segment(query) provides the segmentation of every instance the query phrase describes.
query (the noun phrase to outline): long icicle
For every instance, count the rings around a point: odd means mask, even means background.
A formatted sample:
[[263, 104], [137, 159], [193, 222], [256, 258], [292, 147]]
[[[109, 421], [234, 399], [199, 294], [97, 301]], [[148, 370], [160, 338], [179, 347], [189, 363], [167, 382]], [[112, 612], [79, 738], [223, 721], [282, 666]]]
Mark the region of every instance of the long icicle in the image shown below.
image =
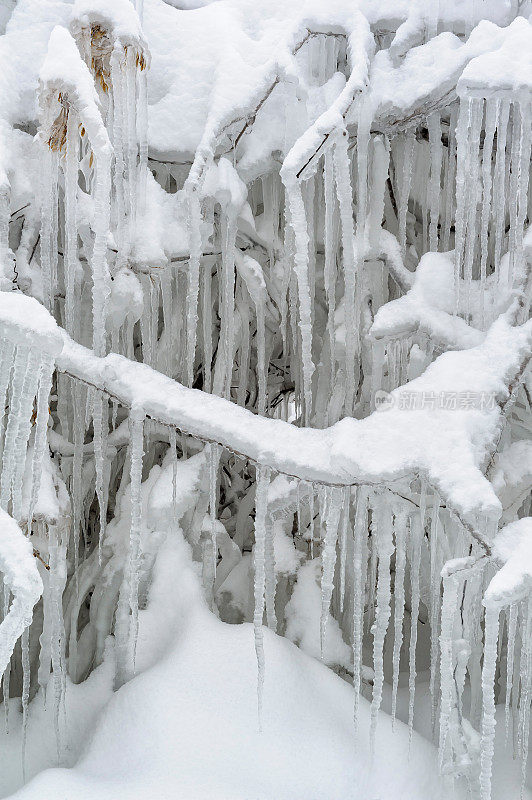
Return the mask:
[[288, 200], [290, 211], [290, 223], [293, 229], [295, 244], [294, 269], [297, 280], [299, 311], [300, 330], [302, 353], [304, 424], [309, 425], [312, 408], [312, 379], [314, 368], [312, 357], [312, 332], [311, 309], [308, 267], [309, 259], [309, 239], [305, 208], [302, 195], [301, 185], [296, 181], [287, 187]]
[[394, 636], [393, 659], [392, 702], [392, 725], [395, 721], [396, 715], [400, 660], [403, 639], [403, 632], [405, 597], [405, 585], [404, 587], [406, 560], [406, 513], [402, 509], [396, 513], [394, 523], [396, 560], [395, 561], [394, 602]]
[[325, 537], [322, 552], [321, 604], [320, 629], [320, 649], [322, 660], [324, 656], [327, 624], [334, 585], [334, 575], [336, 560], [336, 549], [342, 504], [342, 490], [335, 487], [327, 487], [327, 495], [325, 529]]
[[344, 300], [345, 322], [346, 395], [345, 404], [346, 413], [351, 415], [355, 397], [356, 357], [358, 350], [357, 276], [355, 262], [355, 245], [353, 215], [352, 190], [349, 163], [347, 130], [339, 131], [333, 151], [338, 203], [340, 212], [343, 267], [343, 273], [345, 288]]
[[262, 713], [265, 670], [264, 637], [262, 625], [264, 609], [265, 589], [265, 548], [268, 489], [270, 481], [270, 468], [257, 465], [257, 477], [255, 507], [255, 533], [254, 560], [254, 616], [253, 621], [254, 625], [255, 647], [258, 667], [257, 694], [259, 730], [262, 730]]
[[492, 763], [494, 751], [495, 729], [495, 705], [494, 688], [497, 657], [497, 645], [499, 629], [499, 610], [495, 607], [488, 606], [485, 612], [484, 657], [482, 673], [483, 710], [482, 719], [480, 757], [480, 780], [481, 800], [491, 800], [491, 783]]
[[416, 662], [417, 632], [420, 597], [420, 587], [419, 583], [420, 577], [421, 545], [423, 534], [423, 526], [421, 522], [417, 531], [415, 523], [411, 517], [410, 532], [411, 558], [410, 566], [411, 584], [411, 615], [409, 657], [409, 712], [408, 716], [409, 742], [411, 742], [413, 729], [415, 692], [416, 688]]
[[390, 560], [394, 550], [391, 510], [381, 497], [378, 511], [377, 534], [378, 567], [377, 590], [377, 600], [375, 621], [373, 627], [373, 652], [374, 680], [371, 710], [370, 735], [370, 752], [373, 757], [375, 746], [375, 739], [379, 712], [381, 704], [384, 681], [384, 643], [391, 613], [390, 600], [391, 596], [390, 581]]

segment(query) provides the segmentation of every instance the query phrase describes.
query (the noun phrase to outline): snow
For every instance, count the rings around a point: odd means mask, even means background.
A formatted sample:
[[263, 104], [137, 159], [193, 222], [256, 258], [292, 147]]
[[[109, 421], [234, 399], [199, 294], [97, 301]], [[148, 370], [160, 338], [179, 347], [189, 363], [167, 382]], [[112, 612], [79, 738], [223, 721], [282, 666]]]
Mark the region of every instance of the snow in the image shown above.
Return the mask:
[[42, 582], [36, 565], [31, 544], [17, 524], [4, 510], [0, 509], [1, 540], [0, 553], [0, 568], [3, 574], [4, 586], [13, 594], [9, 610], [0, 624], [0, 674], [4, 673], [17, 641], [31, 621], [34, 607], [43, 592]]
[[43, 306], [35, 299], [17, 292], [0, 292], [0, 336], [18, 345], [32, 346], [38, 336], [39, 349], [55, 357], [62, 348], [62, 341], [60, 329], [55, 320]]
[[520, 601], [528, 596], [532, 588], [532, 517], [524, 517], [504, 526], [498, 533], [493, 542], [493, 558], [502, 565], [490, 582], [484, 596], [484, 602], [487, 607], [503, 607]]
[[[395, 336], [416, 331], [424, 334], [449, 349], [462, 349], [480, 344], [483, 339], [483, 334], [454, 314], [455, 301], [453, 253], [444, 253], [428, 252], [422, 256], [416, 270], [412, 287], [405, 295], [384, 305], [378, 310], [371, 328], [372, 335], [378, 338]], [[497, 303], [503, 305], [504, 301], [497, 295]]]
[[[408, 733], [399, 722], [394, 733], [383, 714], [378, 726], [378, 747], [370, 775], [368, 743], [362, 738], [353, 757], [352, 720], [353, 691], [345, 682], [282, 638], [264, 630], [267, 669], [264, 690], [264, 730], [258, 733], [255, 702], [256, 669], [250, 625], [231, 626], [219, 622], [206, 608], [187, 547], [176, 530], [164, 543], [158, 556], [148, 609], [139, 612], [138, 661], [148, 668], [113, 695], [100, 716], [90, 745], [74, 769], [46, 770], [12, 797], [18, 800], [72, 795], [78, 798], [140, 798], [150, 796], [190, 799], [211, 798], [238, 800], [257, 796], [279, 800], [312, 797], [342, 800], [353, 791], [390, 800], [423, 800], [440, 797], [433, 746], [415, 735], [415, 745], [408, 759]], [[153, 625], [154, 614], [165, 618], [165, 647], [154, 664], [150, 649], [158, 631]], [[105, 694], [105, 676], [93, 675], [94, 691], [101, 704]], [[369, 722], [369, 705], [362, 698], [360, 712], [364, 725]]]
[[39, 73], [41, 88], [41, 96], [46, 97], [50, 94], [60, 93], [65, 95], [65, 99], [75, 108], [87, 132], [96, 156], [110, 156], [111, 148], [108, 135], [103, 123], [99, 107], [99, 102], [94, 83], [88, 68], [81, 58], [76, 43], [68, 31], [63, 26], [55, 26], [51, 32], [46, 56]]
[[[149, 368], [113, 354], [100, 361], [85, 348], [65, 339], [64, 349], [57, 362], [59, 369], [80, 377], [90, 374], [91, 380], [127, 405], [137, 403], [152, 417], [167, 424], [174, 424], [203, 439], [215, 441], [258, 462], [306, 480], [333, 480], [339, 483], [368, 483], [394, 480], [421, 469], [429, 480], [452, 507], [472, 521], [481, 512], [499, 517], [501, 510], [500, 503], [480, 467], [497, 434], [501, 410], [496, 402], [490, 409], [490, 398], [506, 400], [509, 386], [530, 346], [531, 324], [513, 328], [501, 316], [480, 345], [460, 352], [445, 353], [420, 377], [391, 393], [396, 406], [383, 413], [376, 412], [365, 420], [345, 419], [326, 430], [298, 429], [282, 421], [260, 418], [215, 396], [207, 396], [179, 385]], [[486, 398], [486, 408], [423, 408], [413, 411], [400, 407], [401, 391], [429, 397], [450, 393]]]
[[528, 100], [528, 94], [532, 87], [532, 24], [523, 17], [518, 17], [509, 25], [504, 30], [488, 23], [481, 23], [498, 44], [492, 51], [476, 56], [466, 66], [457, 84], [457, 91], [460, 96], [479, 93], [493, 97], [495, 93], [508, 92], [515, 96]]

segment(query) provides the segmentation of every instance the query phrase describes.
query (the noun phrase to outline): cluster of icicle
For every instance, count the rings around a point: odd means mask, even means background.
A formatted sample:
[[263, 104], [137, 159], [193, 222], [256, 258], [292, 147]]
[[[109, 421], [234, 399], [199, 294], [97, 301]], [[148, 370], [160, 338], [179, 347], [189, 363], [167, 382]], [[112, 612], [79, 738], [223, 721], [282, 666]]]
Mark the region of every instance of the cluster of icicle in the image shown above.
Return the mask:
[[[32, 531], [34, 513], [39, 495], [42, 463], [47, 445], [48, 403], [54, 367], [54, 356], [27, 342], [14, 331], [13, 338], [3, 338], [0, 347], [0, 446], [1, 452], [0, 507], [28, 532]], [[3, 622], [0, 628], [0, 668], [2, 672], [2, 689], [4, 698], [9, 697], [11, 668], [9, 663], [17, 641], [21, 636], [22, 670], [22, 698], [24, 741], [30, 689], [29, 626], [32, 622], [33, 608], [40, 596], [41, 590], [32, 585], [31, 575], [24, 580], [13, 581], [10, 575], [9, 554], [16, 555], [10, 540], [9, 521], [2, 516], [3, 551], [1, 557], [4, 582], [2, 601]], [[39, 680], [44, 687], [48, 683], [51, 667], [54, 685], [55, 718], [58, 727], [61, 688], [65, 673], [62, 634], [62, 595], [66, 573], [58, 567], [61, 561], [61, 552], [65, 550], [64, 531], [49, 530], [47, 547], [51, 571], [41, 570], [44, 587], [44, 618], [41, 642]], [[5, 701], [6, 725], [8, 724], [8, 703]], [[29, 474], [31, 478], [29, 488], [25, 476]]]
[[[357, 707], [362, 675], [362, 638], [365, 630], [371, 630], [373, 637], [373, 664], [374, 676], [371, 712], [371, 742], [373, 748], [384, 683], [384, 643], [393, 614], [393, 643], [392, 719], [396, 716], [400, 653], [403, 647], [405, 622], [405, 604], [408, 596], [410, 613], [409, 650], [409, 729], [412, 734], [415, 696], [417, 629], [421, 599], [420, 574], [430, 574], [430, 600], [428, 609], [431, 629], [430, 678], [434, 721], [438, 700], [440, 616], [440, 576], [444, 563], [451, 557], [468, 552], [468, 536], [440, 505], [439, 497], [434, 493], [429, 499], [426, 483], [418, 487], [419, 503], [406, 501], [388, 489], [368, 486], [339, 487], [297, 484], [297, 517], [303, 537], [320, 547], [322, 564], [320, 641], [323, 654], [328, 619], [333, 604], [344, 629], [352, 635], [354, 696]], [[259, 710], [265, 667], [262, 625], [265, 610], [267, 625], [276, 631], [275, 606], [275, 575], [273, 559], [273, 525], [272, 510], [268, 508], [269, 468], [257, 466], [257, 480], [254, 559], [255, 635], [259, 672]]]
[[[486, 600], [483, 606], [483, 595], [487, 582], [493, 573], [489, 560], [478, 554], [450, 563], [444, 570], [441, 633], [441, 707], [439, 740], [441, 765], [446, 765], [457, 774], [467, 774], [468, 769], [480, 779], [480, 800], [490, 800], [496, 724], [495, 712], [498, 684], [504, 685], [505, 725], [505, 742], [511, 739], [514, 758], [519, 758], [521, 763], [522, 792], [525, 785], [529, 745], [532, 675], [532, 600], [530, 595], [505, 607], [501, 607]], [[467, 674], [469, 678], [471, 697], [467, 707], [463, 697]], [[480, 740], [477, 745], [471, 731], [480, 730]], [[500, 679], [495, 681], [499, 663], [501, 672]]]
[[[525, 265], [523, 247], [523, 234], [528, 205], [528, 190], [532, 139], [531, 128], [531, 97], [515, 96], [508, 92], [497, 93], [484, 97], [477, 92], [470, 94], [464, 93], [460, 98], [460, 108], [456, 132], [458, 164], [456, 182], [455, 266], [456, 312], [483, 329], [492, 321], [487, 317], [486, 298], [488, 293], [487, 281], [490, 277], [501, 292], [522, 289], [525, 276]], [[508, 262], [504, 264], [501, 256], [508, 250]], [[480, 290], [473, 301], [475, 284]]]
[[[92, 276], [93, 348], [96, 354], [104, 355], [107, 349], [106, 320], [111, 278], [108, 261], [109, 232], [113, 228], [118, 251], [115, 263], [115, 271], [131, 258], [138, 216], [145, 204], [147, 165], [147, 92], [146, 71], [150, 61], [147, 51], [124, 43], [113, 35], [113, 30], [96, 23], [78, 30], [74, 25], [78, 49], [74, 57], [84, 60], [99, 92], [100, 107], [92, 109], [90, 114], [74, 92], [57, 85], [57, 80], [50, 85], [41, 82], [40, 103], [42, 111], [40, 136], [47, 146], [42, 192], [41, 261], [44, 303], [54, 313], [60, 281], [64, 287], [64, 322], [67, 332], [76, 339], [80, 338], [82, 286], [79, 278], [78, 209], [81, 172], [86, 192], [91, 196], [94, 206], [93, 241], [82, 241], [85, 253], [89, 253]], [[56, 44], [54, 37], [61, 38], [60, 44], [70, 50], [76, 47], [65, 30], [55, 28], [50, 39], [49, 53], [53, 59]], [[64, 222], [64, 243], [63, 274], [58, 276], [58, 223], [62, 206]], [[55, 105], [58, 109], [57, 117], [49, 112]]]

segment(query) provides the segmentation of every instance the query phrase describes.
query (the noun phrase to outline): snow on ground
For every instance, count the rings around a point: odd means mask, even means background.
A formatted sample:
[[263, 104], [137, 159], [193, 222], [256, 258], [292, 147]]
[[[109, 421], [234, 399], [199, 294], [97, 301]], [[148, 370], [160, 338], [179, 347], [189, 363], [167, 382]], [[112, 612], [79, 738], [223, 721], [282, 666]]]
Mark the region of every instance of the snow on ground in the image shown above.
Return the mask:
[[[202, 598], [199, 580], [190, 560], [188, 547], [179, 535], [171, 535], [159, 553], [147, 611], [141, 612], [137, 667], [142, 673], [111, 697], [98, 720], [92, 741], [74, 769], [46, 769], [12, 797], [22, 800], [86, 800], [142, 800], [214, 800], [346, 800], [353, 797], [386, 800], [435, 800], [446, 795], [437, 771], [436, 748], [416, 734], [408, 757], [408, 730], [399, 722], [392, 733], [389, 716], [380, 714], [374, 763], [369, 754], [369, 703], [361, 700], [359, 737], [355, 747], [352, 716], [353, 694], [350, 685], [286, 640], [265, 631], [266, 673], [262, 734], [257, 726], [256, 665], [251, 625], [231, 626], [218, 621], [207, 609]], [[67, 707], [83, 718], [108, 698], [111, 655], [86, 683], [67, 689]], [[33, 702], [27, 759], [37, 759], [41, 768], [45, 751], [52, 762], [53, 741], [42, 744], [42, 697]], [[14, 786], [8, 771], [18, 768], [17, 747], [0, 748], [0, 768], [4, 792]], [[160, 622], [164, 615], [168, 649], [160, 656]], [[71, 734], [73, 742], [82, 741], [89, 719]], [[16, 728], [10, 736], [18, 740]]]

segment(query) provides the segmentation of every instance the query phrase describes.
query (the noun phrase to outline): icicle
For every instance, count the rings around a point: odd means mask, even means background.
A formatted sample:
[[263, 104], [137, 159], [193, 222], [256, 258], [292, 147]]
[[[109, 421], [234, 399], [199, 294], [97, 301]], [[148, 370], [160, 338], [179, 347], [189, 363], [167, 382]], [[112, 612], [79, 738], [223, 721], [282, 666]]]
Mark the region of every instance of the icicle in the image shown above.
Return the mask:
[[[28, 626], [22, 634], [21, 641], [22, 664], [23, 676], [21, 701], [22, 709], [22, 767], [23, 781], [26, 781], [26, 746], [28, 718], [28, 711], [30, 687], [30, 655], [29, 651], [30, 643], [30, 629]], [[8, 702], [4, 696], [4, 704]]]
[[336, 138], [335, 146], [333, 151], [338, 204], [340, 213], [341, 225], [342, 257], [345, 291], [344, 295], [346, 379], [345, 413], [351, 415], [355, 399], [357, 375], [356, 364], [356, 357], [359, 349], [358, 332], [360, 313], [358, 306], [358, 296], [360, 292], [356, 284], [359, 279], [359, 271], [363, 263], [355, 263], [355, 245], [353, 215], [353, 196], [350, 173], [347, 130], [343, 129]]
[[47, 444], [47, 431], [49, 415], [48, 401], [51, 388], [54, 363], [52, 358], [43, 353], [41, 357], [41, 363], [39, 379], [39, 386], [37, 396], [37, 402], [33, 457], [32, 466], [32, 483], [27, 525], [28, 534], [31, 532], [33, 513], [39, 494], [41, 479], [41, 467]]
[[265, 549], [268, 491], [270, 480], [270, 469], [258, 464], [257, 469], [256, 497], [255, 504], [255, 544], [253, 552], [254, 556], [254, 623], [255, 645], [258, 668], [257, 696], [258, 708], [259, 729], [262, 730], [262, 704], [265, 664], [263, 631], [262, 627], [264, 607], [265, 583]]
[[145, 418], [144, 413], [132, 408], [130, 412], [131, 460], [130, 470], [131, 490], [131, 519], [129, 553], [129, 605], [131, 612], [131, 619], [129, 635], [129, 665], [133, 675], [135, 671], [135, 664], [138, 621], [138, 587], [141, 550], [142, 500], [141, 494], [143, 451], [144, 427]]
[[268, 626], [272, 631], [277, 631], [277, 622], [275, 610], [276, 581], [275, 566], [274, 535], [273, 522], [269, 514], [266, 521], [265, 538], [265, 597], [266, 617]]
[[529, 744], [530, 710], [532, 671], [532, 599], [530, 595], [521, 602], [520, 616], [521, 620], [521, 646], [519, 673], [520, 683], [520, 692], [518, 703], [517, 750], [521, 760], [521, 774], [522, 778], [521, 789], [521, 798], [524, 794]]
[[126, 154], [127, 164], [129, 199], [129, 243], [132, 248], [136, 235], [137, 209], [137, 146], [136, 123], [136, 108], [137, 104], [136, 91], [136, 54], [133, 47], [125, 47], [125, 92], [127, 115], [126, 139], [127, 147]]
[[172, 378], [172, 361], [175, 351], [171, 336], [173, 311], [172, 302], [172, 289], [171, 274], [168, 269], [162, 269], [160, 277], [160, 290], [161, 294], [165, 345], [164, 346], [162, 355], [163, 363], [160, 365], [163, 372]]
[[193, 386], [198, 314], [197, 308], [198, 304], [200, 264], [202, 243], [201, 232], [201, 209], [197, 192], [191, 190], [188, 195], [189, 209], [189, 244], [190, 250], [188, 284], [186, 303], [186, 358], [185, 383], [189, 388]]
[[129, 414], [130, 436], [130, 447], [131, 519], [128, 553], [126, 561], [119, 595], [115, 626], [115, 633], [117, 644], [117, 684], [120, 685], [134, 675], [135, 667], [136, 644], [138, 625], [138, 593], [142, 520], [141, 484], [142, 478], [144, 427], [145, 414], [139, 407], [132, 407]]
[[398, 223], [399, 229], [399, 240], [403, 254], [406, 252], [406, 237], [407, 221], [408, 203], [412, 178], [415, 146], [415, 136], [413, 132], [409, 131], [402, 136], [403, 150], [403, 157], [402, 172], [399, 193]]
[[116, 196], [117, 222], [117, 242], [120, 260], [127, 256], [126, 233], [125, 227], [129, 195], [126, 190], [125, 176], [124, 143], [125, 94], [123, 62], [124, 56], [124, 49], [115, 44], [110, 58], [111, 70], [111, 79], [113, 98], [113, 128], [112, 132], [114, 155], [114, 185]]
[[53, 308], [55, 284], [54, 282], [55, 266], [57, 258], [57, 236], [53, 234], [57, 229], [55, 220], [57, 216], [57, 185], [58, 159], [57, 154], [47, 148], [45, 154], [45, 160], [43, 173], [41, 217], [40, 243], [41, 267], [43, 278], [43, 301], [45, 306], [50, 312]]
[[372, 140], [371, 184], [369, 194], [367, 226], [368, 232], [367, 236], [370, 248], [373, 252], [378, 249], [384, 212], [385, 196], [389, 170], [389, 140], [381, 135], [375, 135]]
[[430, 655], [430, 677], [431, 711], [432, 729], [435, 731], [437, 702], [436, 689], [436, 677], [439, 651], [438, 644], [439, 639], [438, 634], [440, 606], [440, 567], [438, 554], [439, 518], [439, 512], [440, 498], [437, 492], [434, 492], [432, 516], [430, 534], [430, 620], [431, 632]]
[[392, 707], [392, 723], [395, 722], [396, 715], [400, 660], [403, 638], [403, 631], [405, 596], [405, 589], [404, 585], [406, 560], [406, 513], [401, 509], [395, 516], [394, 528], [395, 536], [395, 551], [396, 555], [395, 566], [394, 595], [394, 641], [393, 654]]
[[354, 588], [353, 609], [353, 676], [354, 698], [354, 717], [355, 733], [358, 725], [358, 713], [361, 677], [363, 627], [367, 558], [366, 546], [367, 526], [368, 492], [367, 487], [361, 486], [358, 490], [356, 501], [354, 528], [353, 561], [353, 584]]
[[409, 742], [412, 738], [414, 715], [414, 707], [416, 683], [416, 662], [417, 632], [420, 598], [420, 574], [421, 546], [424, 529], [423, 523], [424, 511], [420, 509], [420, 519], [419, 530], [415, 531], [415, 526], [412, 519], [410, 525], [411, 558], [410, 565], [411, 587], [411, 616], [409, 658], [409, 712], [408, 716]]
[[324, 183], [324, 204], [325, 208], [324, 229], [324, 279], [327, 308], [327, 332], [329, 340], [330, 360], [330, 384], [329, 395], [334, 389], [336, 360], [335, 353], [335, 339], [334, 316], [336, 305], [336, 252], [337, 240], [335, 221], [337, 217], [333, 183], [334, 179], [332, 154], [330, 150], [325, 154], [323, 175]]
[[448, 153], [445, 188], [445, 202], [442, 237], [442, 248], [443, 252], [447, 252], [450, 247], [450, 240], [451, 228], [453, 217], [453, 206], [456, 194], [455, 190], [456, 168], [456, 131], [458, 116], [458, 104], [454, 103], [451, 107], [448, 136]]
[[36, 367], [33, 363], [30, 375], [30, 349], [20, 344], [16, 350], [10, 398], [10, 410], [6, 429], [2, 462], [2, 472], [0, 482], [0, 505], [7, 511], [11, 494], [13, 478], [21, 455], [25, 456], [25, 446], [23, 455], [16, 449], [20, 425], [25, 426], [25, 415], [29, 426], [31, 418], [31, 404], [34, 398], [29, 396], [28, 380], [35, 378]]
[[370, 751], [373, 757], [379, 709], [381, 705], [384, 680], [384, 643], [388, 627], [391, 612], [390, 601], [391, 594], [390, 587], [390, 560], [394, 550], [392, 531], [392, 522], [390, 509], [382, 496], [378, 496], [377, 501], [380, 507], [375, 511], [378, 515], [377, 532], [378, 568], [377, 599], [375, 621], [373, 627], [373, 658], [374, 680], [371, 710], [370, 735]]
[[289, 184], [286, 188], [290, 212], [290, 223], [293, 229], [295, 242], [294, 269], [297, 279], [299, 307], [299, 332], [301, 337], [302, 353], [303, 390], [304, 412], [304, 425], [309, 426], [312, 407], [312, 378], [314, 370], [314, 365], [312, 359], [312, 332], [311, 309], [308, 268], [309, 252], [309, 237], [304, 204], [302, 194], [301, 186], [297, 181]]
[[460, 106], [456, 132], [457, 154], [456, 183], [455, 245], [455, 266], [454, 273], [455, 295], [455, 313], [458, 314], [460, 306], [460, 281], [465, 250], [466, 220], [466, 177], [469, 167], [469, 130], [471, 123], [471, 101], [464, 102], [460, 98]]
[[350, 502], [351, 490], [349, 486], [346, 486], [343, 491], [343, 496], [342, 503], [343, 509], [340, 533], [340, 613], [342, 613], [344, 606], [346, 561], [347, 535], [350, 519]]
[[[144, 213], [146, 205], [146, 196], [148, 149], [148, 108], [147, 85], [147, 69], [140, 65], [137, 71], [138, 94], [136, 112], [137, 114], [136, 125], [139, 142], [138, 190], [138, 206], [141, 215]], [[142, 14], [139, 10], [139, 17], [142, 22]]]
[[237, 405], [246, 406], [247, 394], [250, 355], [249, 306], [249, 295], [243, 281], [240, 286], [242, 299], [238, 304], [238, 310], [241, 320], [241, 338], [239, 360], [239, 379], [237, 391]]
[[335, 487], [327, 487], [325, 531], [322, 553], [321, 603], [320, 630], [320, 652], [323, 660], [325, 644], [327, 623], [334, 584], [334, 575], [336, 560], [336, 548], [342, 503], [342, 490]]
[[85, 424], [84, 415], [82, 412], [84, 391], [81, 385], [74, 381], [72, 387], [72, 397], [74, 420], [74, 447], [72, 471], [73, 539], [74, 537], [74, 554], [75, 574], [77, 574], [79, 539], [83, 508], [82, 507], [82, 480], [83, 450], [85, 434]]
[[427, 116], [427, 123], [429, 136], [430, 158], [430, 183], [429, 187], [430, 207], [429, 249], [434, 252], [438, 250], [438, 227], [440, 211], [440, 203], [441, 185], [440, 187], [443, 150], [441, 135], [441, 120], [439, 112], [433, 112]]
[[529, 99], [522, 103], [514, 102], [512, 106], [512, 130], [509, 207], [510, 217], [508, 287], [510, 288], [515, 284], [523, 281], [524, 276], [523, 263], [523, 230], [527, 209], [527, 195], [530, 164], [530, 147], [531, 143]]
[[76, 281], [78, 264], [77, 249], [78, 238], [77, 227], [78, 148], [79, 137], [78, 128], [78, 120], [73, 108], [70, 107], [67, 124], [67, 140], [65, 164], [65, 248], [64, 265], [65, 287], [65, 307], [66, 329], [71, 337], [76, 337], [79, 321], [79, 311], [76, 295]]
[[209, 259], [205, 259], [202, 292], [203, 307], [202, 310], [203, 334], [203, 359], [204, 381], [203, 390], [208, 393], [211, 393], [212, 379], [212, 362], [213, 356], [212, 333], [212, 307], [211, 290], [212, 278], [211, 271], [212, 267]]
[[494, 266], [497, 279], [499, 275], [501, 256], [506, 224], [506, 207], [505, 184], [507, 171], [506, 162], [507, 137], [510, 106], [509, 100], [501, 99], [498, 111], [496, 152], [494, 172], [494, 191], [492, 219], [495, 232], [494, 259]]
[[482, 163], [482, 202], [480, 240], [481, 255], [480, 260], [480, 326], [484, 328], [485, 318], [486, 273], [488, 254], [488, 230], [490, 218], [490, 211], [492, 195], [491, 191], [492, 185], [492, 154], [496, 125], [499, 114], [500, 102], [499, 98], [487, 99], [486, 106], [486, 116]]
[[31, 433], [32, 415], [34, 400], [37, 390], [39, 377], [40, 353], [31, 347], [29, 354], [22, 390], [22, 394], [18, 408], [12, 396], [11, 413], [18, 414], [18, 427], [14, 444], [14, 458], [12, 480], [12, 515], [18, 522], [22, 519], [22, 496], [23, 480], [26, 463], [26, 454], [29, 438]]
[[51, 653], [53, 688], [53, 700], [54, 722], [58, 765], [61, 761], [63, 752], [63, 737], [60, 722], [60, 712], [64, 697], [66, 683], [64, 648], [64, 626], [62, 604], [62, 598], [67, 576], [66, 571], [66, 549], [57, 531], [51, 527], [49, 531], [50, 541], [49, 551], [50, 563], [50, 584], [49, 609], [51, 616]]
[[109, 232], [110, 210], [110, 156], [102, 151], [96, 158], [94, 190], [94, 231], [95, 235], [91, 263], [93, 279], [93, 348], [96, 355], [104, 357], [106, 350], [106, 317], [107, 303], [110, 292], [110, 278], [107, 260], [107, 241]]
[[178, 463], [177, 440], [176, 428], [171, 427], [169, 431], [169, 443], [172, 456], [172, 503], [174, 524], [178, 525], [177, 510], [177, 473]]
[[100, 391], [94, 389], [91, 399], [94, 437], [93, 441], [94, 449], [96, 479], [95, 488], [98, 501], [100, 524], [98, 547], [98, 558], [101, 565], [103, 541], [105, 537], [107, 514], [106, 466], [107, 456], [108, 421], [108, 401]]
[[505, 743], [508, 743], [510, 708], [510, 703], [512, 691], [515, 654], [516, 634], [518, 615], [518, 603], [510, 604], [509, 613], [507, 639], [507, 660], [506, 683], [505, 706]]
[[495, 728], [495, 701], [494, 694], [495, 674], [497, 658], [497, 646], [499, 627], [499, 609], [488, 606], [485, 612], [484, 658], [482, 672], [483, 709], [481, 735], [480, 764], [480, 780], [481, 800], [491, 800], [491, 783], [492, 763], [494, 750]]
[[443, 767], [446, 744], [451, 723], [454, 689], [453, 629], [458, 597], [459, 582], [456, 576], [452, 574], [445, 577], [443, 583], [443, 597], [441, 619], [440, 646], [441, 654], [441, 690], [439, 749], [439, 763], [441, 772]]
[[217, 517], [217, 493], [218, 471], [221, 455], [221, 448], [215, 443], [209, 444], [207, 453], [208, 459], [209, 493], [210, 533], [211, 538], [206, 567], [206, 578], [204, 585], [209, 602], [213, 600], [214, 587], [215, 583], [218, 553], [216, 529]]
[[256, 342], [257, 354], [257, 372], [258, 394], [258, 413], [265, 416], [266, 410], [267, 371], [266, 360], [266, 344], [265, 321], [265, 305], [263, 299], [256, 299], [255, 304], [257, 327], [257, 338]]
[[[467, 166], [469, 171], [467, 180], [469, 191], [466, 192], [467, 204], [464, 210], [466, 214], [466, 238], [465, 253], [463, 265], [465, 314], [466, 321], [471, 313], [471, 294], [477, 235], [477, 208], [480, 197], [480, 175], [479, 170], [480, 148], [480, 141], [483, 119], [483, 100], [479, 98], [473, 98], [468, 101], [470, 108], [469, 150]], [[460, 166], [464, 168], [464, 163]]]
[[[6, 735], [9, 734], [9, 714], [10, 684], [11, 658], [9, 660], [2, 676], [2, 689], [4, 705], [4, 727]], [[9, 612], [9, 608], [11, 595], [10, 590], [4, 582], [2, 596], [2, 617], [5, 618]]]

